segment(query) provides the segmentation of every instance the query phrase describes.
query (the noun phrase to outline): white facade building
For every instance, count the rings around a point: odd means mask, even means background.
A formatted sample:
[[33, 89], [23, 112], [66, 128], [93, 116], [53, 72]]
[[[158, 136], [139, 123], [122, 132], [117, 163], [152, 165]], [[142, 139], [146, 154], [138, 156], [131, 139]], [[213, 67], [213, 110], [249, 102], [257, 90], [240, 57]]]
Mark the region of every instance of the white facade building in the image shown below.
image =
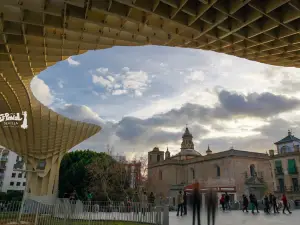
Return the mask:
[[0, 147], [0, 191], [5, 193], [11, 191], [23, 191], [25, 190], [26, 182], [26, 176], [24, 172], [16, 171], [14, 170], [25, 170], [25, 164], [22, 159], [21, 157], [20, 157], [15, 153], [1, 146]]
[[283, 154], [285, 153], [299, 151], [300, 141], [300, 139], [296, 138], [293, 134], [292, 136], [292, 132], [289, 129], [288, 133], [288, 136], [287, 136], [279, 141], [275, 143], [274, 143], [277, 147], [277, 153], [279, 154]]

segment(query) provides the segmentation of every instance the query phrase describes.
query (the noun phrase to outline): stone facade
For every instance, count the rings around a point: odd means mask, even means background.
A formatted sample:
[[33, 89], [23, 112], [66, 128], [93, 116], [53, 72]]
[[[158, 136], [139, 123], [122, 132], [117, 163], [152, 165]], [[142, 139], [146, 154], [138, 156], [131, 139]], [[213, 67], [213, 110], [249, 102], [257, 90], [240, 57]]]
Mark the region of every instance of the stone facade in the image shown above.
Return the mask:
[[299, 148], [300, 140], [294, 136], [289, 130], [288, 136], [277, 142], [275, 144], [277, 148], [277, 154], [274, 154], [275, 150], [270, 150], [270, 160], [271, 168], [273, 175], [273, 188], [276, 193], [280, 194], [284, 192], [289, 199], [296, 200], [300, 200], [300, 190], [299, 186], [300, 174], [300, 153]]
[[[148, 153], [148, 176], [150, 185], [149, 189], [158, 195], [162, 195], [171, 198], [174, 205], [176, 193], [186, 186], [199, 181], [201, 188], [213, 187], [219, 190], [227, 190], [233, 200], [240, 200], [243, 194], [255, 193], [258, 198], [262, 198], [264, 193], [273, 191], [273, 183], [272, 172], [268, 154], [250, 152], [232, 149], [217, 153], [213, 153], [208, 147], [207, 154], [203, 156], [198, 152], [194, 148], [191, 137], [187, 127], [185, 133], [182, 138], [181, 151], [174, 156], [163, 158], [165, 153], [156, 147]], [[190, 140], [186, 140], [187, 135]], [[219, 191], [219, 195], [223, 194]]]

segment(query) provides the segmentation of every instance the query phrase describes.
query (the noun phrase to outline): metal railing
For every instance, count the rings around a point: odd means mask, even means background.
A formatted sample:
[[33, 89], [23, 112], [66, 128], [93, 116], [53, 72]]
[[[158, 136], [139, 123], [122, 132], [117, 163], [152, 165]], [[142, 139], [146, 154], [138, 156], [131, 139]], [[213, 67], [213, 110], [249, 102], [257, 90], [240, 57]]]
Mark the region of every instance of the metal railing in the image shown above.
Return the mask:
[[122, 202], [87, 202], [63, 200], [58, 200], [54, 205], [47, 205], [30, 200], [26, 200], [22, 212], [20, 212], [21, 208], [21, 202], [0, 202], [0, 224], [7, 224], [15, 222], [22, 223], [28, 223], [34, 225], [76, 225], [80, 224], [87, 225], [92, 225], [96, 224], [107, 225], [115, 224], [114, 221], [122, 221], [122, 224], [134, 225], [145, 224], [168, 225], [163, 223], [165, 210], [164, 208], [169, 206], [156, 206], [153, 204], [133, 202], [126, 204]]

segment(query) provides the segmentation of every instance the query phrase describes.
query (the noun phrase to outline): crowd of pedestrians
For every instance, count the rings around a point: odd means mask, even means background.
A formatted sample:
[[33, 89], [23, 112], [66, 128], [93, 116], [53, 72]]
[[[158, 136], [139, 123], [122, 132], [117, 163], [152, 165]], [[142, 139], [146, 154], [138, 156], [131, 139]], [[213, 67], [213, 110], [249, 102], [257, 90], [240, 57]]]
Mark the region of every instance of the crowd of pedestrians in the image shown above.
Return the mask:
[[[277, 201], [277, 200], [276, 196], [270, 193], [269, 195], [265, 195], [263, 199], [264, 208], [264, 212], [270, 215], [272, 208], [275, 215], [279, 213], [279, 206], [281, 203]], [[248, 212], [248, 210], [249, 202], [250, 200], [250, 205], [252, 213], [254, 214], [256, 209], [257, 214], [258, 212], [259, 214], [258, 206], [258, 202], [256, 197], [254, 194], [250, 194], [249, 196], [249, 200], [248, 199], [246, 195], [243, 195], [243, 204], [242, 211], [244, 212]], [[287, 198], [285, 194], [283, 194], [281, 199], [283, 206], [283, 211], [284, 215], [286, 210], [290, 215], [292, 213], [289, 208], [289, 206]]]
[[[198, 225], [200, 224], [200, 212], [202, 204], [202, 195], [200, 192], [198, 187], [195, 187], [192, 193], [191, 192], [188, 199], [186, 192], [179, 191], [177, 197], [177, 216], [182, 216], [187, 215], [187, 204], [189, 203], [192, 209], [193, 225], [198, 221]], [[286, 213], [286, 211], [290, 214], [292, 213], [289, 208], [288, 200], [285, 194], [282, 195], [281, 202], [277, 200], [276, 196], [270, 193], [270, 194], [264, 196], [263, 200], [264, 212], [270, 215], [272, 208], [274, 213], [274, 214], [278, 214], [280, 208], [283, 208], [283, 213]], [[217, 193], [210, 190], [206, 193], [205, 207], [207, 213], [207, 217], [208, 225], [212, 221], [213, 225], [215, 224], [215, 217], [218, 203], [217, 198]], [[250, 193], [249, 198], [245, 195], [242, 196], [242, 211], [248, 213], [249, 207], [253, 214], [259, 213], [259, 202], [255, 194]], [[222, 194], [219, 200], [219, 204], [223, 212], [231, 210], [230, 197], [226, 191], [224, 194]]]

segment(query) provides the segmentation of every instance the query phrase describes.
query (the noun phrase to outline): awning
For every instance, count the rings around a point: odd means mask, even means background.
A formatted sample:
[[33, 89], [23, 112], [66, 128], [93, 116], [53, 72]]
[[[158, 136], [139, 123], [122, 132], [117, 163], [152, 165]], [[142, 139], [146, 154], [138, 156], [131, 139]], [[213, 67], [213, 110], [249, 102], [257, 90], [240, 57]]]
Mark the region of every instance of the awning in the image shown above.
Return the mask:
[[288, 170], [289, 174], [295, 174], [296, 172], [296, 164], [295, 159], [288, 159]]
[[280, 168], [282, 168], [282, 164], [281, 160], [276, 160], [275, 163], [275, 167]]
[[184, 186], [184, 191], [192, 191], [198, 186], [199, 188], [199, 183], [194, 183], [189, 185], [185, 187]]

